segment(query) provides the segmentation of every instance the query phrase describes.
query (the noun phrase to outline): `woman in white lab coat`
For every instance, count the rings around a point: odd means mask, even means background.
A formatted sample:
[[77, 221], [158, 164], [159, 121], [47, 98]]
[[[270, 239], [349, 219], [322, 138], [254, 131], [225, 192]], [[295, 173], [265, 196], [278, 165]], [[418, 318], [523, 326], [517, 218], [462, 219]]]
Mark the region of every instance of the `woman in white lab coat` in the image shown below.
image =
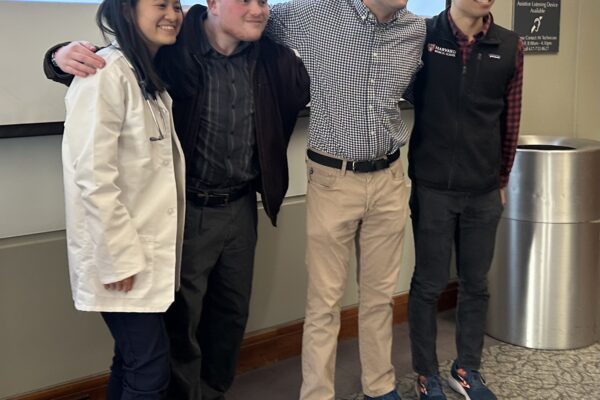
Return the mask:
[[171, 112], [171, 100], [154, 66], [154, 57], [161, 46], [174, 43], [184, 16], [178, 0], [105, 0], [98, 10], [97, 21], [101, 30], [115, 38], [111, 45], [97, 52], [105, 59], [106, 66], [88, 78], [75, 78], [65, 98], [67, 112], [62, 149], [67, 222], [67, 238], [71, 285], [75, 306], [78, 310], [100, 312], [115, 340], [114, 356], [107, 396], [109, 400], [159, 399], [163, 396], [169, 381], [168, 341], [162, 315], [172, 302], [177, 284], [184, 218], [184, 164], [182, 150], [175, 134]]

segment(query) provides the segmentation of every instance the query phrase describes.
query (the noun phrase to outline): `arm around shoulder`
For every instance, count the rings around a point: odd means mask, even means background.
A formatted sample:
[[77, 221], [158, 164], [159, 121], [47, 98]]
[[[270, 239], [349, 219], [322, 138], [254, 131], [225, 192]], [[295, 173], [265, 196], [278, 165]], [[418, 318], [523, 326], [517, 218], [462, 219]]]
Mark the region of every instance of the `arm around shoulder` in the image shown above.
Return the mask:
[[313, 16], [316, 11], [314, 9], [318, 2], [313, 0], [294, 0], [277, 4], [271, 7], [271, 13], [266, 30], [266, 34], [276, 41], [297, 49], [308, 33], [310, 24]]
[[44, 58], [44, 71], [49, 79], [68, 85], [71, 81], [73, 76], [86, 77], [94, 74], [96, 70], [105, 66], [105, 62], [103, 58], [95, 54], [97, 47], [89, 42], [83, 41], [75, 41], [60, 44], [53, 47], [47, 52]]

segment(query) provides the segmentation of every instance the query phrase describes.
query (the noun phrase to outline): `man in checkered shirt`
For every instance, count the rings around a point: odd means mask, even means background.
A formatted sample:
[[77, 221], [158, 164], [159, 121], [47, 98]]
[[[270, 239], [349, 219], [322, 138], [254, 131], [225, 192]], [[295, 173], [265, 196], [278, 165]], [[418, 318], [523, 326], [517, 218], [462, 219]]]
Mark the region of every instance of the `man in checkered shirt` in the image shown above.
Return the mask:
[[408, 193], [402, 165], [398, 159], [399, 149], [408, 141], [409, 131], [399, 109], [399, 102], [419, 67], [426, 29], [424, 21], [406, 10], [406, 0], [293, 0], [288, 3], [273, 5], [267, 33], [300, 53], [311, 78], [311, 115], [308, 140], [307, 163], [308, 186], [307, 197], [307, 252], [308, 288], [302, 352], [303, 382], [300, 395], [301, 400], [333, 400], [336, 345], [340, 324], [340, 306], [345, 287], [352, 249], [356, 248], [360, 297], [359, 312], [359, 340], [363, 390], [367, 399], [393, 400], [400, 398], [395, 390], [395, 374], [391, 359], [392, 331], [392, 299], [400, 271]]

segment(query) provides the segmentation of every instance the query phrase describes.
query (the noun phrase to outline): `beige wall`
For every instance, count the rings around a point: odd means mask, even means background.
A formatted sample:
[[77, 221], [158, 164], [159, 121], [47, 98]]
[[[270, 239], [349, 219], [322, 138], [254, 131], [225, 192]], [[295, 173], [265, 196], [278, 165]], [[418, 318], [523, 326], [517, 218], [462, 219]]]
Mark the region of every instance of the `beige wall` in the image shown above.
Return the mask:
[[[0, 398], [33, 390], [108, 371], [112, 350], [112, 340], [98, 314], [74, 311], [69, 285], [64, 231], [59, 231], [0, 240], [0, 327], [0, 356]], [[306, 277], [304, 266], [304, 249], [305, 205], [303, 196], [287, 199], [281, 210], [277, 229], [272, 227], [264, 213], [260, 209], [257, 250], [251, 314], [248, 326], [248, 332], [283, 324], [303, 318]], [[408, 241], [405, 245], [407, 255], [404, 260], [398, 292], [407, 291], [413, 262], [411, 232], [407, 230]], [[351, 265], [344, 305], [355, 304], [357, 296], [354, 275], [355, 267]]]
[[[67, 277], [64, 232], [0, 239], [0, 362], [0, 398], [107, 371], [111, 350], [111, 340], [98, 315], [73, 311]], [[522, 133], [576, 136], [600, 140], [600, 47], [597, 42], [600, 32], [600, 0], [565, 0], [562, 9], [560, 53], [552, 55], [526, 55], [525, 90]], [[261, 211], [253, 296], [248, 332], [287, 323], [302, 318], [306, 283], [304, 267], [304, 196], [288, 198], [282, 209], [278, 229], [272, 228]], [[414, 257], [409, 223], [401, 277], [396, 291], [405, 293], [408, 289]], [[494, 11], [497, 22], [507, 27], [512, 26], [512, 0], [497, 0]], [[343, 305], [355, 304], [357, 297], [353, 266]], [[20, 171], [18, 182], [33, 181], [36, 160], [32, 159], [29, 169]], [[14, 186], [14, 178], [0, 173], [0, 181], [7, 194]], [[28, 147], [41, 145], [45, 138], [26, 138]], [[57, 177], [47, 186], [60, 192], [62, 185]], [[41, 170], [57, 163], [45, 161], [36, 166]], [[0, 160], [7, 157], [0, 145]], [[295, 164], [302, 163], [301, 159], [293, 158]], [[410, 121], [411, 111], [404, 114]]]
[[[526, 55], [525, 62], [523, 110], [522, 118], [521, 134], [529, 135], [572, 136], [600, 140], [600, 45], [598, 41], [600, 30], [598, 23], [600, 16], [600, 0], [564, 0], [561, 6], [560, 49], [558, 54]], [[512, 28], [513, 0], [496, 0], [494, 14], [498, 23], [506, 27]]]
[[81, 313], [74, 310], [70, 294], [64, 231], [0, 240], [0, 338], [0, 398], [99, 373], [108, 369], [111, 356], [111, 341], [106, 329], [97, 313]]
[[599, 22], [600, 18], [600, 0], [579, 0], [580, 6], [580, 14], [578, 36], [577, 40], [578, 50], [576, 61], [575, 94], [576, 103], [574, 113], [574, 131], [577, 137], [600, 140], [600, 44], [598, 40], [600, 36]]

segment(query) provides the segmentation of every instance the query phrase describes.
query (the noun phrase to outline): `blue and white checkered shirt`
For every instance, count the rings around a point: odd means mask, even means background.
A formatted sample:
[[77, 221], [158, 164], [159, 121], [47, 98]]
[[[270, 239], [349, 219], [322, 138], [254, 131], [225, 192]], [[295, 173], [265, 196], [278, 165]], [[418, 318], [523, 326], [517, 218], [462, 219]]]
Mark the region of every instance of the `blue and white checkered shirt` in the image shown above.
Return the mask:
[[409, 140], [409, 130], [401, 116], [399, 102], [421, 64], [421, 54], [425, 39], [426, 29], [424, 20], [403, 9], [397, 12], [389, 22], [380, 24], [361, 0], [293, 0], [272, 6], [267, 33], [274, 38], [299, 52], [311, 78], [311, 113], [308, 143], [310, 147], [347, 160], [371, 160], [392, 152]]

